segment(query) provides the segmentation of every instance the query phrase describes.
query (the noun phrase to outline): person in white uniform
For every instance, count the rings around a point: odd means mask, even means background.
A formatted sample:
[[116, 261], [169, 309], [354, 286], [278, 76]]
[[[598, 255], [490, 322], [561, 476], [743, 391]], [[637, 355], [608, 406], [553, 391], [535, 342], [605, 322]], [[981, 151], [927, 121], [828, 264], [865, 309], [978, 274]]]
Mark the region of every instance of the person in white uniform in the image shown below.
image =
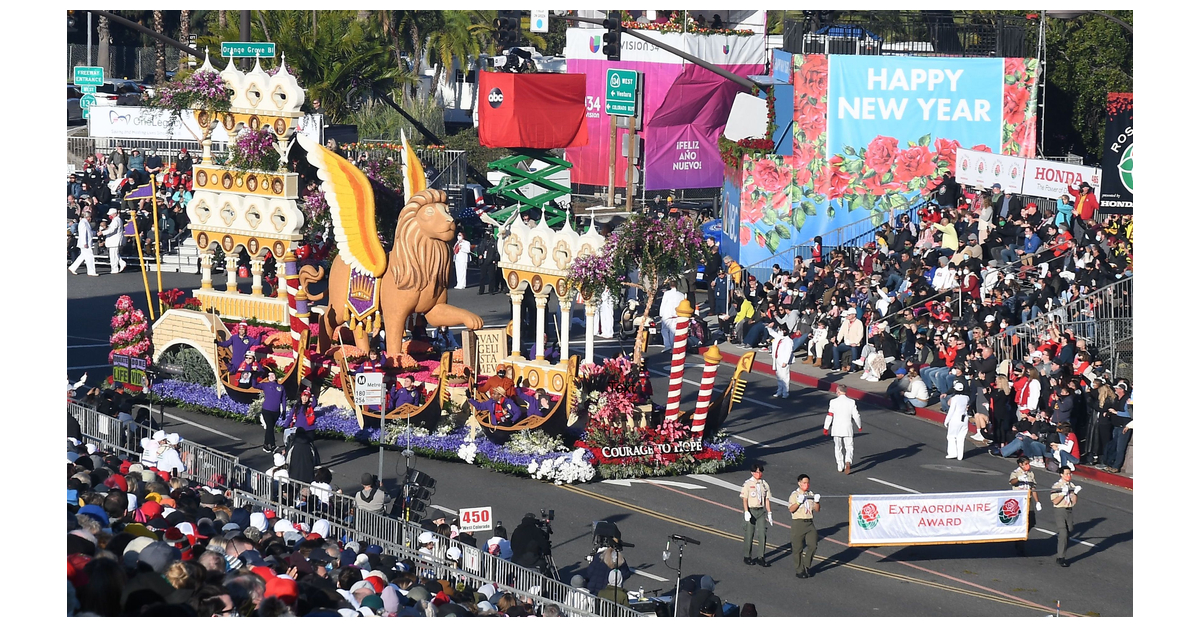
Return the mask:
[[113, 208], [108, 211], [109, 223], [109, 227], [100, 233], [105, 239], [105, 245], [108, 250], [111, 272], [113, 274], [122, 272], [127, 264], [120, 257], [120, 250], [124, 237], [124, 224], [120, 217], [117, 209]]
[[602, 338], [609, 339], [613, 338], [614, 307], [614, 302], [611, 293], [606, 289], [601, 296], [599, 308], [599, 329], [597, 335]]
[[672, 280], [668, 283], [669, 289], [662, 294], [659, 315], [661, 320], [660, 327], [664, 348], [669, 351], [674, 346], [674, 329], [677, 319], [676, 309], [686, 299], [686, 295], [677, 289], [677, 280]]
[[88, 276], [98, 276], [95, 267], [93, 248], [95, 233], [90, 222], [91, 216], [90, 210], [85, 210], [77, 226], [77, 244], [80, 254], [69, 268], [71, 274], [76, 274], [80, 264], [86, 264]]
[[948, 408], [944, 422], [947, 429], [947, 459], [953, 459], [962, 460], [965, 440], [968, 430], [968, 412], [969, 398], [964, 392], [964, 386], [962, 381], [955, 381], [953, 385], [953, 393], [948, 402]]
[[774, 338], [771, 349], [777, 381], [777, 389], [772, 398], [787, 398], [790, 384], [790, 364], [793, 358], [794, 344], [792, 339], [780, 325], [773, 325], [768, 328], [768, 333]]
[[838, 471], [849, 475], [851, 465], [853, 461], [853, 436], [855, 427], [861, 432], [861, 419], [855, 401], [846, 396], [846, 390], [844, 386], [836, 386], [836, 397], [830, 402], [828, 411], [824, 423], [824, 435], [834, 437], [835, 453], [835, 459]]
[[471, 244], [465, 237], [463, 233], [459, 232], [453, 248], [453, 258], [456, 274], [456, 285], [454, 289], [465, 289], [466, 283], [467, 268], [471, 249]]

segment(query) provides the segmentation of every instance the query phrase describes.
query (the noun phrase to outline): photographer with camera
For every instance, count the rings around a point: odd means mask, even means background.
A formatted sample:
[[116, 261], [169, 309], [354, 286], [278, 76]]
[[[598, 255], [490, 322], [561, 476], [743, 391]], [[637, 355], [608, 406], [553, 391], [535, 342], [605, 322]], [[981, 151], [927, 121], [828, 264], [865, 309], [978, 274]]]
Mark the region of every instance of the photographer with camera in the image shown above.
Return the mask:
[[551, 545], [548, 533], [542, 529], [543, 522], [538, 519], [533, 513], [526, 513], [518, 526], [513, 530], [510, 541], [513, 557], [512, 561], [519, 565], [544, 572], [548, 565], [548, 560], [551, 554]]

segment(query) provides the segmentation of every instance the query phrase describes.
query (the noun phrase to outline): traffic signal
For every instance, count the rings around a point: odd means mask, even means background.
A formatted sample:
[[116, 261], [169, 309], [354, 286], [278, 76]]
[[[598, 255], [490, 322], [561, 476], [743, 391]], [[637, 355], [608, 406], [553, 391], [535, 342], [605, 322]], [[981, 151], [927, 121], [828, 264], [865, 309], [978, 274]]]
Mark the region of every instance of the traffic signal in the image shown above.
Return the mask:
[[497, 12], [497, 18], [494, 23], [496, 28], [497, 40], [500, 50], [505, 50], [509, 48], [517, 46], [519, 42], [519, 35], [520, 23], [522, 12], [515, 10], [502, 10]]
[[620, 16], [620, 12], [609, 12], [603, 23], [604, 27], [607, 31], [603, 36], [603, 51], [608, 61], [620, 61], [621, 20]]
[[74, 10], [67, 10], [67, 33], [73, 33], [78, 32], [77, 23]]

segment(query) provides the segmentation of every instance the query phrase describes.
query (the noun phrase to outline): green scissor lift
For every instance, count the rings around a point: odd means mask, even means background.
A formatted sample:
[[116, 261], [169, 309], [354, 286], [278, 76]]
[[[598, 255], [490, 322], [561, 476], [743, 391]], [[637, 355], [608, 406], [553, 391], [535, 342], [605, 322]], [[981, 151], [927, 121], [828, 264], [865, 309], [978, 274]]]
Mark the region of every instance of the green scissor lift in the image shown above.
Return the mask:
[[[533, 151], [528, 150], [488, 163], [489, 170], [503, 172], [500, 184], [489, 189], [487, 193], [506, 198], [515, 203], [496, 210], [490, 215], [503, 224], [515, 211], [522, 212], [535, 207], [544, 215], [547, 225], [553, 228], [559, 227], [567, 220], [569, 212], [560, 209], [549, 201], [571, 192], [570, 188], [548, 179], [551, 175], [568, 170], [572, 167], [570, 162], [556, 157], [546, 151]], [[535, 172], [531, 172], [520, 168], [520, 164], [530, 160], [537, 160], [550, 165]], [[533, 185], [545, 190], [531, 197], [526, 196], [520, 189], [528, 185]], [[498, 207], [502, 202], [497, 198]]]

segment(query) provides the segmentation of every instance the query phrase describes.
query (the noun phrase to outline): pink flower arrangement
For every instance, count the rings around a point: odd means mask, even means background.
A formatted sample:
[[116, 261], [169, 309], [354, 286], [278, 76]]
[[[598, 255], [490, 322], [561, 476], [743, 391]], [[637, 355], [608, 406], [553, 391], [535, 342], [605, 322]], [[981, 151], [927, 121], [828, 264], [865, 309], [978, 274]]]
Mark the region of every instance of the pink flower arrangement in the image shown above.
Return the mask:
[[111, 326], [109, 364], [116, 354], [146, 359], [149, 364], [151, 353], [151, 343], [148, 334], [149, 328], [145, 313], [134, 307], [132, 299], [127, 295], [121, 295], [116, 304], [117, 310], [111, 319]]

